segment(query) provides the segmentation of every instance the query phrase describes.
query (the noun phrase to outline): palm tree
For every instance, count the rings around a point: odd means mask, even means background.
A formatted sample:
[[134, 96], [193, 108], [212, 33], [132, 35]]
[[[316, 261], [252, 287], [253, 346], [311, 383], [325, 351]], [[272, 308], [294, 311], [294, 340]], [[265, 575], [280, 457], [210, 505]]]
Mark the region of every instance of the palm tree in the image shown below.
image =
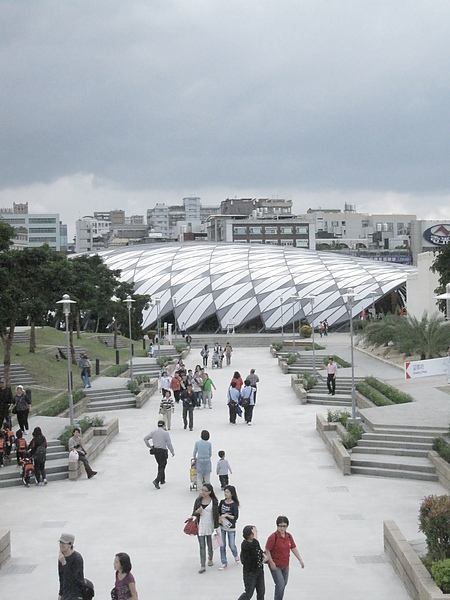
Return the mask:
[[428, 358], [430, 359], [444, 354], [449, 344], [450, 336], [450, 323], [444, 321], [442, 315], [434, 314], [429, 318], [425, 311], [420, 321], [414, 317], [403, 317], [395, 315], [388, 315], [383, 320], [372, 323], [366, 327], [362, 336], [365, 341], [378, 346], [392, 344], [395, 351], [409, 356], [418, 353], [422, 359]]

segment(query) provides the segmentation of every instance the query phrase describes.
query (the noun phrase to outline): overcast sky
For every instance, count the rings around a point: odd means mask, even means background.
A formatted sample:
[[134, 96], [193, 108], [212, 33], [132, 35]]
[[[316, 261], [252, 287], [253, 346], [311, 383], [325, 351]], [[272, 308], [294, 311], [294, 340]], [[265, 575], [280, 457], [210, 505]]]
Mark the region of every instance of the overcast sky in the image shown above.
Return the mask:
[[144, 213], [158, 202], [180, 203], [185, 196], [201, 196], [203, 204], [217, 204], [226, 197], [284, 197], [293, 199], [295, 213], [305, 212], [309, 207], [343, 208], [346, 201], [355, 204], [359, 212], [405, 212], [450, 221], [450, 5], [449, 1], [389, 0], [226, 0], [94, 0], [0, 0], [0, 207], [12, 207], [13, 202], [29, 202], [29, 212], [58, 212], [73, 236], [75, 219], [98, 210], [124, 208], [127, 215]]

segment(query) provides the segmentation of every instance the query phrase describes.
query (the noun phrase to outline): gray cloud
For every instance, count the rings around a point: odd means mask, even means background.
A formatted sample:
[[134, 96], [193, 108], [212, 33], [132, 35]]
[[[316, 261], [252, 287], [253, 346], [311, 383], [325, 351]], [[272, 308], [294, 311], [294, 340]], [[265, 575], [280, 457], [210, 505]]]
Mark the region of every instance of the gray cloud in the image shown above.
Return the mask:
[[219, 189], [225, 196], [239, 194], [241, 190], [265, 190], [265, 196], [290, 191], [294, 199], [316, 194], [330, 198], [337, 194], [403, 194], [411, 198], [445, 198], [450, 186], [448, 118], [449, 94], [449, 62], [448, 47], [450, 7], [446, 1], [426, 2], [349, 1], [344, 3], [289, 0], [234, 1], [188, 0], [133, 1], [15, 2], [0, 1], [1, 153], [0, 170], [2, 197], [20, 197], [37, 185], [72, 180], [73, 186], [80, 175], [122, 191], [124, 205], [132, 193], [141, 199], [177, 195], [202, 194], [213, 198]]

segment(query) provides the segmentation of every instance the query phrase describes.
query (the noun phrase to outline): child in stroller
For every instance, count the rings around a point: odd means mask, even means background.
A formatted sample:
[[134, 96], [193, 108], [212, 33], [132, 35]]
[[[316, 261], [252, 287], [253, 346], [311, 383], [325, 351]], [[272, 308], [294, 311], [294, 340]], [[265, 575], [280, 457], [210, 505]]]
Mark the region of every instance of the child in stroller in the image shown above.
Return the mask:
[[25, 486], [28, 487], [31, 478], [34, 477], [34, 468], [33, 459], [30, 457], [25, 457], [19, 462], [22, 467], [22, 480]]

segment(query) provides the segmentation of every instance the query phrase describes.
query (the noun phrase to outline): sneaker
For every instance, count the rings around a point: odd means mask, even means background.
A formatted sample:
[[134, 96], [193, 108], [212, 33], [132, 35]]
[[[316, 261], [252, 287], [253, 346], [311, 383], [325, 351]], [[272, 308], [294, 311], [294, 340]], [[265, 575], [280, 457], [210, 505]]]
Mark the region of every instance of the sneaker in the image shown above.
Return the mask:
[[227, 569], [228, 565], [226, 564], [222, 565], [219, 568], [220, 571], [223, 571]]
[[156, 479], [152, 481], [154, 482], [152, 482], [156, 489], [160, 489], [160, 486], [157, 480]]
[[47, 485], [48, 483], [47, 479], [44, 479], [43, 483], [45, 484], [43, 485]]
[[206, 567], [201, 567], [199, 571], [198, 570], [199, 574], [205, 573], [204, 572], [206, 571]]
[[187, 425], [184, 425], [184, 429], [186, 430], [187, 429]]
[[240, 560], [239, 556], [235, 556], [235, 562], [238, 563], [240, 562]]
[[247, 422], [247, 425], [250, 426], [251, 426], [251, 422]]
[[36, 481], [35, 484], [37, 486], [39, 486], [39, 481]]
[[213, 564], [214, 564], [212, 559], [210, 560], [208, 560], [208, 566], [213, 566]]

